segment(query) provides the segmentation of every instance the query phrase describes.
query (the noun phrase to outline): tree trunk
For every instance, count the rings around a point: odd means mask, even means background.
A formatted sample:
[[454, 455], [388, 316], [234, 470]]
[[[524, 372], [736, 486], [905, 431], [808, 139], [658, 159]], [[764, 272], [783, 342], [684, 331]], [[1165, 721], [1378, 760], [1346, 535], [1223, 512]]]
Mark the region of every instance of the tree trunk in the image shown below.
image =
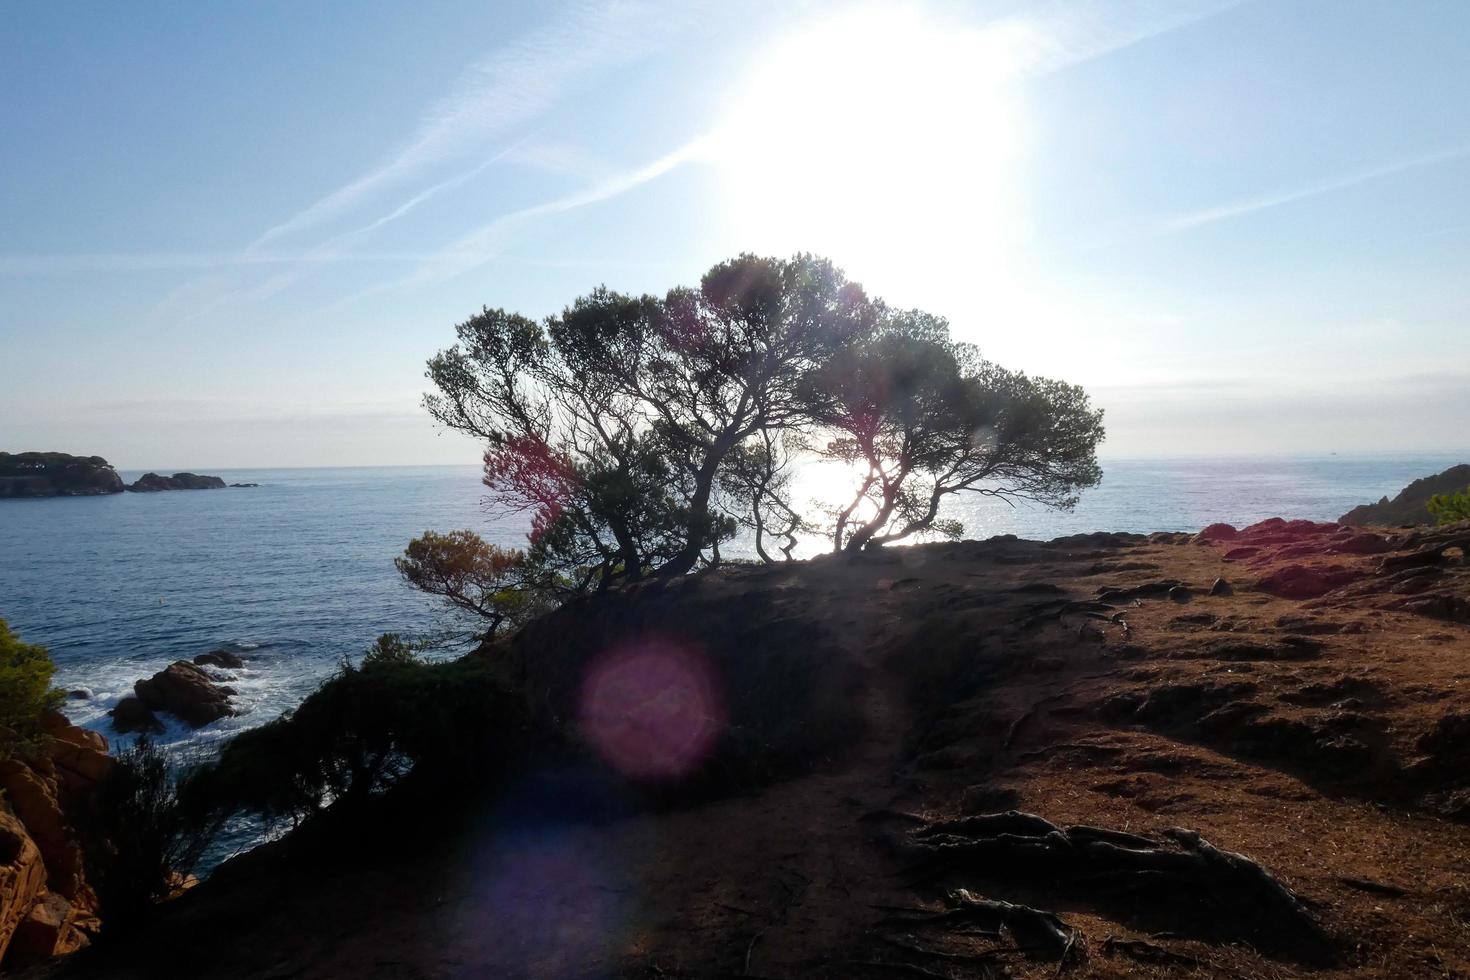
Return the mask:
[[694, 568], [707, 543], [704, 539], [707, 533], [705, 529], [709, 515], [709, 506], [714, 480], [720, 464], [726, 455], [738, 440], [732, 433], [726, 433], [717, 439], [707, 452], [705, 459], [695, 477], [695, 488], [689, 504], [691, 531], [682, 551], [658, 569], [658, 574], [672, 577], [685, 574]]
[[859, 528], [849, 539], [843, 550], [849, 556], [855, 555], [864, 549], [870, 543], [881, 528], [885, 526], [897, 504], [899, 484], [895, 481], [885, 493], [884, 504], [877, 515]]

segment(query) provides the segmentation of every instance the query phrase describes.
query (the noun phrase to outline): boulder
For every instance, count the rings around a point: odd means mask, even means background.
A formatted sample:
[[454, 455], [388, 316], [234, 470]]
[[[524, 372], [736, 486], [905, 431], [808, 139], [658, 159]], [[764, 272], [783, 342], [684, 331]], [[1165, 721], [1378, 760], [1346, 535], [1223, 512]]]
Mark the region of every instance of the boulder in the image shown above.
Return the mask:
[[86, 936], [79, 927], [79, 910], [63, 896], [53, 892], [46, 894], [33, 904], [29, 912], [16, 929], [5, 955], [5, 967], [10, 970], [18, 970], [41, 962], [52, 957], [74, 952], [89, 943]]
[[177, 661], [148, 679], [136, 682], [134, 688], [136, 695], [149, 710], [170, 712], [195, 728], [237, 713], [229, 703], [227, 691], [214, 683], [202, 668], [186, 661]]
[[1362, 574], [1352, 570], [1336, 567], [1311, 567], [1293, 564], [1282, 567], [1262, 578], [1257, 584], [1259, 589], [1280, 597], [1295, 599], [1310, 599], [1319, 597], [1339, 586], [1360, 578]]
[[1196, 536], [1196, 540], [1206, 542], [1233, 540], [1238, 533], [1235, 527], [1227, 523], [1213, 523], [1205, 528]]
[[1389, 551], [1392, 546], [1389, 540], [1377, 534], [1363, 532], [1343, 536], [1341, 540], [1335, 541], [1332, 546], [1333, 550], [1345, 553], [1366, 555], [1379, 554]]
[[123, 698], [109, 713], [112, 718], [114, 729], [120, 733], [138, 732], [139, 731], [153, 733], [162, 732], [165, 728], [147, 705], [137, 696], [130, 695]]
[[224, 650], [216, 650], [195, 656], [192, 663], [203, 666], [213, 666], [226, 669], [239, 669], [245, 667], [245, 661], [241, 656]]
[[1211, 596], [1227, 596], [1232, 595], [1234, 591], [1230, 583], [1223, 578], [1217, 578], [1212, 585], [1208, 594]]

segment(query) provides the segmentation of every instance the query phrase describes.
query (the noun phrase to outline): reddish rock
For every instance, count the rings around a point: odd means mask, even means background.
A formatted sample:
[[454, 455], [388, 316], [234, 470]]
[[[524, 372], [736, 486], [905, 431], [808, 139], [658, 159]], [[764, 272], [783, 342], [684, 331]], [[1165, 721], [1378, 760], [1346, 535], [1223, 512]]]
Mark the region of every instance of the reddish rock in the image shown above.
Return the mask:
[[1350, 554], [1361, 554], [1365, 555], [1378, 554], [1391, 550], [1391, 543], [1385, 538], [1379, 535], [1371, 533], [1355, 533], [1344, 537], [1340, 540], [1333, 543], [1332, 548], [1337, 551]]
[[55, 893], [48, 893], [33, 904], [26, 917], [22, 919], [12, 938], [4, 960], [7, 969], [21, 969], [58, 955], [74, 952], [88, 943], [87, 937], [79, 927], [79, 910], [63, 896]]
[[56, 783], [46, 778], [30, 767], [16, 760], [8, 760], [0, 764], [0, 786], [13, 810], [40, 851], [47, 870], [47, 887], [67, 898], [75, 898], [84, 886], [82, 853], [59, 802]]
[[44, 891], [46, 871], [39, 849], [30, 837], [21, 821], [12, 813], [0, 807], [0, 956], [4, 955], [14, 933]]
[[1361, 573], [1339, 567], [1319, 568], [1297, 565], [1288, 565], [1274, 571], [1256, 583], [1261, 590], [1284, 598], [1299, 599], [1317, 598], [1338, 587], [1361, 577]]
[[1226, 523], [1213, 523], [1205, 528], [1196, 536], [1195, 540], [1208, 542], [1232, 540], [1239, 533], [1235, 527]]
[[134, 685], [135, 693], [147, 708], [153, 711], [168, 711], [196, 728], [236, 713], [228, 701], [228, 692], [214, 683], [203, 669], [186, 661], [177, 661], [147, 680], [140, 680]]
[[99, 733], [73, 725], [61, 712], [49, 711], [42, 716], [40, 726], [41, 731], [53, 739], [81, 748], [103, 753], [107, 752], [108, 746], [106, 738]]
[[1261, 553], [1262, 549], [1258, 547], [1247, 546], [1230, 549], [1222, 556], [1227, 560], [1240, 560], [1252, 557]]

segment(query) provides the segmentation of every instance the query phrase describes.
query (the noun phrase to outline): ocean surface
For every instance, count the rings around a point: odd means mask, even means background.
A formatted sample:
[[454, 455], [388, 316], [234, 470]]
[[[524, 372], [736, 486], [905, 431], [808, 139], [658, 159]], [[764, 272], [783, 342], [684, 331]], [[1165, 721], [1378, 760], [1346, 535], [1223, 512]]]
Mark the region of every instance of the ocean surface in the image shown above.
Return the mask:
[[[265, 722], [296, 704], [348, 657], [358, 657], [379, 634], [391, 631], [418, 637], [467, 634], [471, 624], [402, 584], [391, 561], [411, 538], [427, 530], [473, 529], [497, 544], [516, 545], [524, 539], [525, 520], [495, 520], [484, 511], [477, 468], [467, 467], [249, 470], [216, 471], [229, 482], [259, 482], [259, 488], [0, 501], [0, 614], [22, 638], [50, 648], [61, 686], [90, 695], [66, 704], [72, 718], [126, 745], [111, 731], [106, 712], [134, 685], [174, 660], [221, 648], [246, 654], [249, 663], [234, 682], [242, 714], [194, 732], [175, 722], [159, 741], [168, 746], [205, 748], [236, 731]], [[1104, 460], [1105, 478], [1070, 514], [976, 498], [949, 513], [963, 520], [970, 539], [1008, 532], [1036, 539], [1092, 530], [1195, 530], [1217, 520], [1243, 525], [1271, 516], [1332, 520], [1356, 504], [1392, 495], [1412, 480], [1464, 461], [1456, 456], [1383, 455], [1361, 457]], [[800, 500], [818, 492], [830, 479], [814, 469], [797, 495]], [[463, 641], [440, 646], [445, 656], [467, 648]]]

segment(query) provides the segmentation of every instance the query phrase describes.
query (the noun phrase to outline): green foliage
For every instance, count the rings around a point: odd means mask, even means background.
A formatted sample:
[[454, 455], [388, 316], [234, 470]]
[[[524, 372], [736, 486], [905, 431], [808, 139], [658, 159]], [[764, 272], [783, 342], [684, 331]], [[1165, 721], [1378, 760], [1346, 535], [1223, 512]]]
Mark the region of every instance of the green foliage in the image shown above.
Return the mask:
[[90, 882], [98, 893], [103, 921], [109, 933], [127, 930], [149, 915], [154, 905], [175, 893], [219, 831], [219, 820], [190, 810], [181, 802], [180, 789], [192, 776], [191, 770], [174, 771], [165, 753], [144, 736], [132, 748], [118, 755], [118, 765], [98, 784], [90, 807], [84, 812], [81, 829]]
[[8, 754], [20, 743], [35, 736], [42, 713], [58, 708], [64, 695], [51, 687], [54, 666], [44, 646], [23, 643], [10, 629], [4, 620], [0, 618], [0, 754]]
[[812, 374], [807, 391], [810, 416], [829, 438], [821, 454], [852, 467], [858, 473], [854, 494], [845, 505], [833, 510], [833, 550], [855, 552], [925, 533], [957, 538], [964, 529], [955, 521], [938, 519], [944, 497], [964, 492], [1035, 501], [1066, 510], [1075, 505], [1078, 490], [1096, 485], [1102, 475], [1094, 453], [1103, 433], [1100, 411], [1093, 410], [1081, 388], [1005, 370], [980, 358], [972, 346], [951, 340], [947, 320], [917, 311], [886, 311], [876, 335], [851, 347]]
[[545, 594], [555, 584], [542, 582], [536, 571], [537, 565], [528, 562], [525, 553], [489, 544], [472, 531], [461, 530], [445, 533], [428, 531], [410, 542], [403, 555], [395, 560], [395, 565], [406, 583], [429, 594], [443, 597], [450, 605], [482, 617], [488, 623], [483, 637], [492, 639], [500, 625], [516, 626], [545, 607]]
[[1470, 487], [1462, 491], [1436, 495], [1431, 498], [1427, 505], [1429, 512], [1442, 525], [1470, 519]]
[[464, 794], [494, 789], [509, 771], [524, 759], [530, 731], [524, 701], [498, 681], [486, 661], [473, 657], [446, 663], [422, 662], [397, 636], [381, 637], [358, 667], [347, 664], [292, 712], [275, 721], [236, 736], [223, 749], [216, 763], [202, 770], [186, 787], [192, 809], [220, 814], [243, 811], [298, 820], [337, 800], [360, 798], [383, 791], [410, 778], [420, 786], [451, 784]]

